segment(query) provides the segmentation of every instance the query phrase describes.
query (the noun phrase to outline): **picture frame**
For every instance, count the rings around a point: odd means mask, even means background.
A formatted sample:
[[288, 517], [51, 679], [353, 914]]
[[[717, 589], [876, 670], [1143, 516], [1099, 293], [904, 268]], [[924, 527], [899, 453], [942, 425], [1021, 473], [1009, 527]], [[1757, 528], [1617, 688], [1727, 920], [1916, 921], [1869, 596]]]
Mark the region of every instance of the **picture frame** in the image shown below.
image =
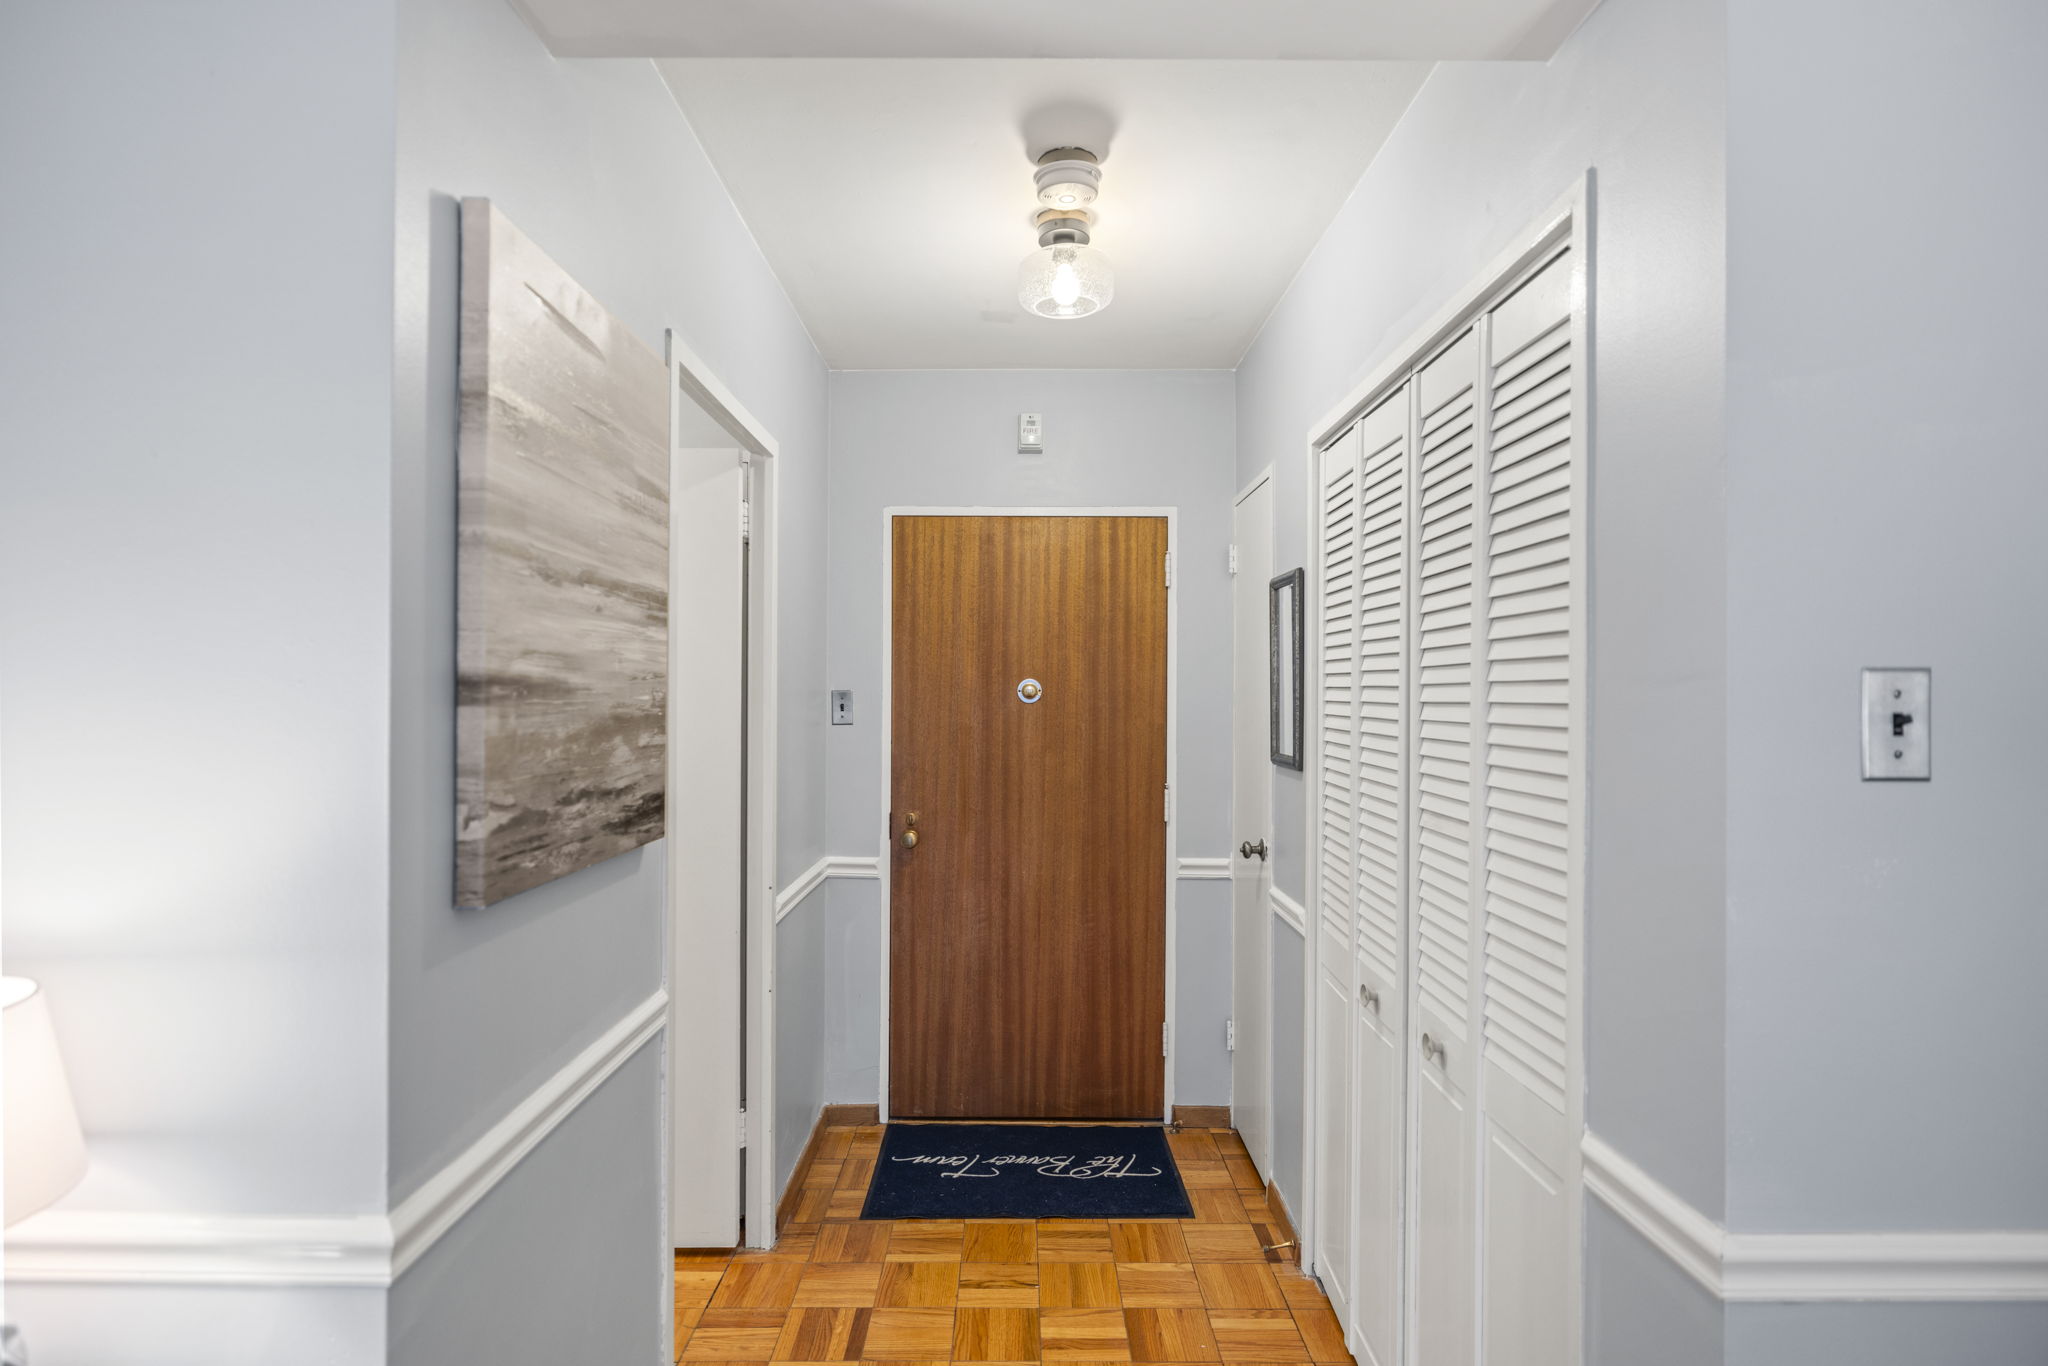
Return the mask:
[[1271, 579], [1269, 587], [1269, 701], [1271, 763], [1300, 772], [1303, 768], [1304, 725], [1303, 712], [1304, 667], [1304, 569], [1298, 568]]

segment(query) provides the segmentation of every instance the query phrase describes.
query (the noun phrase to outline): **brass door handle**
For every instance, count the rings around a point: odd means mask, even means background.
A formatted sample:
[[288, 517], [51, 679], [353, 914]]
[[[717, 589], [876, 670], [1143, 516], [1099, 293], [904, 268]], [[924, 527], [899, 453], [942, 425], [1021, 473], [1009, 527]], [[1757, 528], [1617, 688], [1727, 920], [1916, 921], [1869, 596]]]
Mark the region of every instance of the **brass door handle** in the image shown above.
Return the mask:
[[918, 842], [918, 833], [914, 830], [906, 829], [901, 836], [902, 847], [906, 849], [914, 849]]
[[1256, 842], [1248, 841], [1241, 843], [1239, 851], [1241, 857], [1249, 859], [1255, 856], [1262, 861], [1266, 860], [1268, 853], [1268, 847], [1265, 840], [1261, 839]]
[[906, 812], [904, 816], [904, 829], [901, 838], [902, 847], [907, 850], [917, 847], [919, 837], [916, 830], [917, 818], [917, 812]]

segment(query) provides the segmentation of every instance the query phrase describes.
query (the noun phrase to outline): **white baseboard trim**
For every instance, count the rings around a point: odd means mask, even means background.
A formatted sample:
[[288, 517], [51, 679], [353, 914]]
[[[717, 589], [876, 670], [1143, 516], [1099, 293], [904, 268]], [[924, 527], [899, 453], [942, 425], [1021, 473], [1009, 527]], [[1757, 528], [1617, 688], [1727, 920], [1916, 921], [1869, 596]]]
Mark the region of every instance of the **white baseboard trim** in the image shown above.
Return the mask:
[[1270, 890], [1269, 903], [1272, 913], [1306, 938], [1306, 910], [1276, 886]]
[[792, 912], [829, 879], [878, 880], [881, 876], [880, 859], [876, 856], [826, 856], [819, 859], [794, 880], [776, 892], [775, 918], [778, 923]]
[[2048, 1301], [2048, 1231], [1812, 1233], [1737, 1233], [1727, 1231], [1589, 1131], [1582, 1141], [1585, 1188], [1708, 1290], [1727, 1302], [1901, 1301], [1934, 1302]]
[[44, 1211], [5, 1232], [5, 1276], [12, 1283], [339, 1287], [386, 1287], [416, 1262], [667, 1022], [668, 995], [659, 990], [638, 1004], [387, 1215], [322, 1217], [194, 1216], [132, 1212]]
[[1181, 858], [1177, 860], [1176, 876], [1181, 879], [1198, 880], [1229, 880], [1232, 875], [1232, 859], [1226, 856], [1219, 858]]

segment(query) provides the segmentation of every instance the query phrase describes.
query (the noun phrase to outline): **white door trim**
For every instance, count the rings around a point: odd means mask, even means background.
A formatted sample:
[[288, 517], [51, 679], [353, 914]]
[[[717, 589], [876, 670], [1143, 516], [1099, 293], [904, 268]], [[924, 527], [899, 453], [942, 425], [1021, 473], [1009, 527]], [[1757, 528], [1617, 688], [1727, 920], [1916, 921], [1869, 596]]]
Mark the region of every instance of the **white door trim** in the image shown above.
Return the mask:
[[[745, 904], [747, 928], [746, 1019], [733, 1021], [748, 1040], [744, 1068], [748, 1106], [748, 1154], [741, 1205], [748, 1244], [765, 1247], [773, 1242], [777, 1191], [774, 1184], [773, 1154], [775, 910], [779, 577], [776, 571], [779, 513], [776, 491], [777, 439], [740, 404], [739, 400], [673, 327], [665, 332], [665, 352], [670, 373], [671, 446], [681, 403], [686, 397], [726, 430], [751, 460], [748, 723]], [[660, 1106], [663, 1171], [659, 1217], [663, 1284], [673, 1290], [669, 1222], [669, 1071], [664, 1052]], [[670, 959], [675, 909], [673, 898], [665, 896], [662, 968], [663, 989], [670, 987]], [[678, 1046], [672, 1036], [664, 1047]]]
[[[879, 809], [885, 818], [877, 846], [880, 875], [880, 969], [879, 1108], [882, 1121], [889, 1121], [890, 1065], [891, 850], [888, 817], [892, 810], [893, 682], [893, 523], [898, 516], [1051, 517], [1163, 517], [1167, 524], [1169, 558], [1177, 555], [1179, 542], [1177, 506], [1063, 506], [1059, 507], [889, 506], [882, 510], [881, 672], [882, 676]], [[1177, 841], [1179, 796], [1177, 778], [1178, 639], [1178, 584], [1169, 587], [1167, 603], [1167, 786], [1173, 797], [1167, 808], [1165, 854], [1164, 1014], [1165, 1030], [1162, 1119], [1170, 1119], [1174, 1100], [1174, 1076], [1177, 1035], [1175, 1008], [1177, 931], [1176, 923]]]

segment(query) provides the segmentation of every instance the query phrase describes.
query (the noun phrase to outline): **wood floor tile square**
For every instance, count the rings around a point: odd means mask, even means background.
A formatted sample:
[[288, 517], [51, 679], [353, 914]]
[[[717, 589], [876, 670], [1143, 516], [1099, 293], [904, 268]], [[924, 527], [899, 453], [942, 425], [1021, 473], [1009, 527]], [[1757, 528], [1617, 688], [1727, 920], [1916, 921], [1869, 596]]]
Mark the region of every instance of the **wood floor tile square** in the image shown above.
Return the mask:
[[1131, 1308], [1200, 1308], [1206, 1305], [1193, 1266], [1186, 1263], [1120, 1263], [1116, 1265], [1123, 1306]]
[[854, 1136], [854, 1131], [851, 1127], [835, 1126], [827, 1129], [822, 1137], [816, 1160], [823, 1162], [839, 1162], [844, 1160]]
[[957, 1221], [902, 1221], [896, 1223], [890, 1236], [886, 1258], [893, 1261], [939, 1261], [956, 1263], [963, 1260], [963, 1225]]
[[816, 1222], [824, 1219], [829, 1214], [833, 1192], [822, 1188], [803, 1188], [800, 1193], [793, 1214], [795, 1219], [807, 1222]]
[[805, 1262], [809, 1260], [815, 1243], [817, 1225], [799, 1225], [793, 1220], [791, 1226], [770, 1249], [750, 1249], [735, 1254], [730, 1265], [734, 1267], [753, 1263], [779, 1261]]
[[963, 1258], [968, 1261], [1006, 1263], [1034, 1262], [1037, 1258], [1035, 1225], [1032, 1221], [1018, 1220], [1014, 1221], [973, 1221], [966, 1224]]
[[864, 1189], [848, 1189], [843, 1187], [831, 1191], [823, 1218], [827, 1220], [849, 1221], [860, 1220], [867, 1194]]
[[806, 1188], [819, 1186], [832, 1187], [839, 1185], [843, 1164], [837, 1161], [831, 1162], [817, 1161], [812, 1163], [803, 1176], [802, 1186]]
[[1209, 1316], [1211, 1329], [1220, 1355], [1225, 1362], [1299, 1362], [1308, 1359], [1308, 1351], [1291, 1314], [1283, 1309], [1212, 1309]]
[[1349, 1362], [1352, 1358], [1345, 1346], [1342, 1328], [1333, 1312], [1326, 1307], [1316, 1308], [1296, 1308], [1293, 1313], [1297, 1328], [1307, 1348], [1309, 1359], [1316, 1362]]
[[[781, 1331], [783, 1315], [778, 1311], [707, 1311], [686, 1342], [680, 1359], [695, 1362], [719, 1361], [728, 1362], [769, 1360]], [[749, 1321], [744, 1323], [714, 1322], [714, 1315], [746, 1316]]]
[[872, 1311], [864, 1308], [837, 1307], [795, 1309], [789, 1316], [775, 1345], [774, 1360], [825, 1362], [858, 1359], [863, 1346], [868, 1317]]
[[1127, 1330], [1122, 1311], [1115, 1309], [1046, 1309], [1040, 1313], [1040, 1333], [1043, 1357], [1046, 1362], [1124, 1361], [1129, 1359]]
[[945, 1309], [879, 1309], [872, 1310], [862, 1354], [868, 1360], [950, 1359], [953, 1348], [953, 1311]]
[[1283, 1265], [1272, 1269], [1277, 1283], [1289, 1306], [1293, 1308], [1328, 1308], [1327, 1298], [1315, 1280], [1292, 1265]]
[[689, 1334], [697, 1324], [700, 1314], [699, 1309], [678, 1307], [674, 1312], [674, 1333], [671, 1354], [672, 1358], [681, 1354]]
[[873, 1307], [884, 1264], [873, 1262], [851, 1263], [813, 1263], [807, 1265], [792, 1300], [793, 1307]]
[[1039, 1306], [1045, 1309], [1115, 1308], [1121, 1304], [1116, 1264], [1104, 1261], [1091, 1262], [1053, 1262], [1040, 1264]]
[[1202, 1222], [1246, 1222], [1247, 1218], [1244, 1206], [1234, 1188], [1221, 1187], [1217, 1188], [1190, 1188], [1188, 1195], [1196, 1220]]
[[812, 1259], [817, 1262], [866, 1262], [883, 1260], [889, 1243], [890, 1225], [885, 1223], [846, 1222], [826, 1222], [820, 1227]]
[[840, 1176], [835, 1185], [841, 1189], [861, 1191], [864, 1195], [872, 1180], [875, 1165], [873, 1158], [856, 1158], [848, 1157], [840, 1165]]
[[1264, 1184], [1255, 1165], [1249, 1157], [1226, 1154], [1223, 1160], [1234, 1185], [1242, 1190], [1263, 1193]]
[[1206, 1311], [1192, 1308], [1126, 1308], [1124, 1312], [1132, 1360], [1150, 1362], [1214, 1362], [1220, 1360]]
[[1267, 1261], [1266, 1253], [1249, 1224], [1188, 1222], [1180, 1225], [1190, 1260], [1195, 1262], [1216, 1261]]
[[1134, 1222], [1118, 1221], [1110, 1223], [1110, 1234], [1115, 1260], [1119, 1262], [1148, 1263], [1166, 1263], [1185, 1262], [1190, 1260], [1179, 1226], [1172, 1222]]
[[1032, 1262], [1011, 1263], [967, 1262], [959, 1267], [958, 1295], [957, 1302], [960, 1307], [1036, 1308], [1039, 1304], [1041, 1266]]
[[787, 1308], [792, 1302], [805, 1266], [804, 1262], [773, 1260], [734, 1263], [726, 1273], [710, 1302], [713, 1309], [744, 1308]]
[[959, 1266], [958, 1262], [893, 1260], [885, 1263], [875, 1301], [877, 1308], [949, 1308], [956, 1303]]
[[1113, 1261], [1109, 1229], [1106, 1223], [1098, 1221], [1044, 1221], [1037, 1230], [1038, 1258], [1041, 1264], [1066, 1261]]
[[1013, 1362], [1038, 1359], [1040, 1351], [1038, 1311], [1020, 1308], [967, 1308], [956, 1311], [952, 1355], [954, 1361]]
[[677, 1271], [674, 1276], [676, 1302], [678, 1306], [701, 1307], [707, 1305], [717, 1290], [724, 1273], [722, 1269], [693, 1269]]
[[1210, 1262], [1197, 1265], [1196, 1270], [1204, 1300], [1211, 1309], [1251, 1309], [1284, 1310], [1290, 1307], [1271, 1269], [1264, 1264], [1245, 1262]]
[[712, 1268], [723, 1269], [735, 1255], [731, 1249], [677, 1249], [673, 1255], [675, 1270]]
[[1221, 1154], [1213, 1135], [1207, 1130], [1188, 1129], [1177, 1133], [1169, 1132], [1167, 1138], [1170, 1149], [1176, 1161], [1209, 1161], [1220, 1160]]
[[1176, 1163], [1184, 1185], [1189, 1189], [1214, 1187], [1233, 1188], [1235, 1184], [1228, 1168], [1222, 1161], [1206, 1162], [1191, 1161]]

